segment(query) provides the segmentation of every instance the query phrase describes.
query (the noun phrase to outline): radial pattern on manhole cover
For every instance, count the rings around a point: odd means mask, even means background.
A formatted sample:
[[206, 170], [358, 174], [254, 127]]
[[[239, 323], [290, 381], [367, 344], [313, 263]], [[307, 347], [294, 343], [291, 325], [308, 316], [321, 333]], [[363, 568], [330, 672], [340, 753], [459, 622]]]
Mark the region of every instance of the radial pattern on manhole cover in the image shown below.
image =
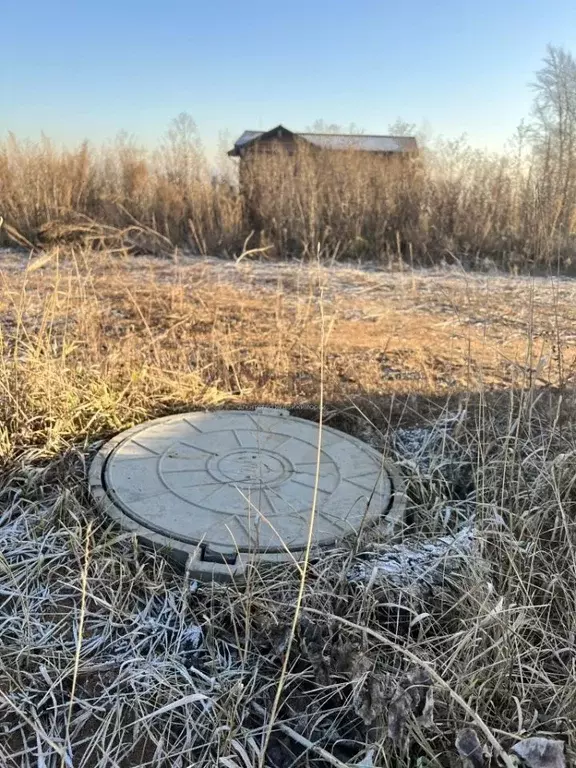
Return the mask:
[[396, 525], [403, 513], [398, 474], [380, 454], [359, 440], [341, 432], [290, 416], [287, 412], [271, 409], [251, 411], [224, 411], [181, 414], [148, 422], [118, 435], [101, 449], [92, 465], [90, 475], [91, 492], [106, 512], [126, 529], [135, 532], [146, 542], [164, 547], [201, 577], [231, 577], [242, 572], [249, 562], [274, 562], [298, 559], [306, 547], [311, 517], [314, 508], [313, 546], [326, 547], [385, 517], [388, 526]]

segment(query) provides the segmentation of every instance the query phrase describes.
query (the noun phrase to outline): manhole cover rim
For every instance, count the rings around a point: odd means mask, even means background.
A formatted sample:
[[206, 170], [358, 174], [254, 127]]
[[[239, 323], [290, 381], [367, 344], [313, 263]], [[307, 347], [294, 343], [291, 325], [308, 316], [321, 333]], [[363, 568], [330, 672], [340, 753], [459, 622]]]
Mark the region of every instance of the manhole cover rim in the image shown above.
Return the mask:
[[[203, 414], [223, 417], [247, 414], [287, 419], [292, 423], [296, 422], [309, 427], [320, 426], [315, 422], [292, 415], [287, 411], [264, 408], [252, 410], [243, 409], [201, 410], [173, 414], [143, 422], [119, 433], [102, 445], [90, 465], [88, 476], [90, 492], [97, 506], [115, 523], [120, 525], [127, 533], [137, 536], [142, 542], [167, 551], [172, 558], [184, 566], [199, 578], [226, 580], [241, 577], [250, 563], [270, 563], [297, 562], [305, 547], [292, 547], [288, 550], [235, 551], [236, 560], [233, 564], [224, 562], [208, 562], [203, 559], [204, 545], [202, 541], [185, 540], [141, 522], [125, 510], [120, 499], [116, 500], [107, 487], [105, 476], [108, 462], [120, 447], [151, 426], [173, 421], [177, 422]], [[403, 524], [406, 501], [402, 474], [394, 463], [379, 455], [381, 471], [389, 482], [389, 494], [388, 507], [382, 509], [380, 518], [371, 517], [367, 523], [370, 527], [379, 523], [390, 536]], [[322, 424], [323, 433], [331, 434], [354, 445], [369, 457], [374, 458], [378, 451], [357, 437]], [[225, 555], [232, 553], [232, 548], [209, 541], [209, 552]], [[328, 549], [348, 536], [340, 535], [329, 541], [315, 542], [315, 548]]]

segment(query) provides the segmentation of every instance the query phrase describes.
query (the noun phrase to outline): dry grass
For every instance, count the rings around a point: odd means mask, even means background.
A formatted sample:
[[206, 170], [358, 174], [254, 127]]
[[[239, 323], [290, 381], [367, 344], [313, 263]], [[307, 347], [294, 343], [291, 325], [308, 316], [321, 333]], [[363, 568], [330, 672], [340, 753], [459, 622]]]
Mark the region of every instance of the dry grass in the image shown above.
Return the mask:
[[[370, 751], [377, 766], [456, 765], [455, 733], [472, 724], [482, 739], [507, 751], [517, 739], [536, 734], [563, 739], [572, 758], [576, 749], [574, 680], [576, 588], [575, 510], [576, 440], [573, 427], [574, 291], [571, 284], [433, 273], [387, 274], [182, 261], [179, 265], [117, 258], [86, 251], [65, 259], [54, 252], [44, 267], [26, 273], [17, 258], [8, 259], [1, 279], [0, 448], [0, 663], [0, 765], [89, 768], [148, 766], [356, 766]], [[303, 610], [289, 657], [283, 656], [300, 586], [298, 574], [285, 568], [267, 579], [254, 572], [244, 588], [197, 585], [108, 525], [94, 511], [85, 491], [86, 467], [100, 439], [152, 416], [202, 407], [316, 403], [322, 376], [326, 401], [324, 421], [368, 439], [402, 464], [411, 503], [407, 542], [435, 539], [472, 525], [473, 546], [456, 571], [441, 557], [434, 575], [406, 589], [373, 568], [389, 545], [372, 537], [313, 561], [304, 587]], [[266, 757], [261, 752], [283, 661], [288, 670]], [[433, 723], [423, 710], [429, 687], [434, 689]], [[321, 350], [321, 309], [327, 338]]]
[[[60, 150], [47, 139], [37, 145], [12, 138], [0, 145], [0, 212], [6, 223], [3, 237], [6, 244], [37, 245], [71, 242], [129, 252], [167, 254], [177, 246], [202, 255], [240, 255], [244, 245], [265, 247], [269, 256], [328, 259], [371, 259], [386, 263], [459, 263], [479, 267], [494, 263], [507, 269], [570, 271], [574, 260], [574, 215], [560, 217], [560, 211], [573, 211], [573, 201], [566, 201], [549, 178], [551, 171], [520, 145], [504, 156], [481, 153], [461, 141], [440, 141], [422, 153], [416, 164], [379, 163], [355, 153], [314, 158], [303, 151], [295, 159], [280, 155], [258, 160], [246, 178], [246, 200], [238, 194], [236, 168], [229, 159], [221, 160], [216, 175], [204, 154], [190, 117], [180, 116], [162, 146], [149, 152], [123, 139], [100, 149], [83, 144], [76, 149]], [[246, 202], [253, 201], [253, 221], [246, 219]]]

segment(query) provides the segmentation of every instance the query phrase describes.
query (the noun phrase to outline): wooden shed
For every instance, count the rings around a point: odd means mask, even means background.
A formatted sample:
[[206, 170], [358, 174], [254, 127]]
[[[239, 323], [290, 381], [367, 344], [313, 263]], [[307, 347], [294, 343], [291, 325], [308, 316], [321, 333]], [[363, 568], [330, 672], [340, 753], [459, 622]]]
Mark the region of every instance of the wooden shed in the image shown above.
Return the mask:
[[280, 125], [268, 131], [247, 130], [238, 138], [228, 155], [239, 158], [239, 182], [244, 201], [244, 209], [250, 226], [255, 230], [262, 230], [266, 217], [262, 212], [264, 197], [275, 193], [274, 183], [278, 183], [278, 173], [268, 173], [268, 156], [270, 156], [270, 171], [277, 166], [272, 158], [295, 156], [295, 165], [281, 163], [281, 174], [300, 176], [298, 151], [314, 159], [320, 177], [338, 159], [345, 161], [351, 154], [364, 156], [362, 162], [340, 162], [339, 166], [344, 169], [344, 177], [339, 180], [344, 184], [347, 175], [358, 172], [358, 168], [367, 164], [371, 167], [382, 164], [387, 174], [386, 168], [408, 163], [418, 155], [417, 140], [412, 136], [400, 136], [323, 133], [296, 133]]
[[281, 125], [267, 131], [258, 131], [246, 130], [236, 141], [233, 148], [228, 152], [229, 156], [247, 159], [252, 153], [271, 152], [282, 148], [289, 152], [294, 152], [299, 145], [308, 146], [320, 151], [343, 152], [360, 152], [383, 156], [414, 155], [419, 151], [415, 137], [409, 136], [396, 136], [353, 134], [295, 133]]

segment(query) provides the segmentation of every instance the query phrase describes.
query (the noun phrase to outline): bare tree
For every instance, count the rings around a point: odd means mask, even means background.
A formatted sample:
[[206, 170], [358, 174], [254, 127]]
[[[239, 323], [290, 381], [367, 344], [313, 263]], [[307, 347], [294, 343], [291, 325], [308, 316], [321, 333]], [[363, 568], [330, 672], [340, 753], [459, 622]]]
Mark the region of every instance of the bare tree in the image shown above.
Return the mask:
[[166, 173], [170, 181], [183, 189], [188, 189], [191, 184], [203, 176], [206, 171], [205, 161], [195, 122], [189, 114], [181, 112], [171, 123], [161, 148]]
[[551, 232], [559, 230], [565, 232], [570, 230], [576, 204], [576, 61], [570, 53], [561, 48], [549, 45], [541, 69], [537, 71], [533, 87], [535, 94], [533, 109], [534, 122], [533, 131], [535, 154], [540, 170], [542, 202], [547, 206], [550, 217]]
[[415, 123], [408, 122], [399, 117], [392, 123], [388, 125], [388, 130], [391, 136], [415, 136], [417, 132], [417, 127]]
[[352, 122], [345, 128], [339, 124], [333, 123], [329, 123], [322, 119], [316, 119], [311, 127], [307, 125], [306, 132], [324, 134], [340, 134], [344, 133], [351, 134], [365, 134], [365, 129], [361, 128]]

